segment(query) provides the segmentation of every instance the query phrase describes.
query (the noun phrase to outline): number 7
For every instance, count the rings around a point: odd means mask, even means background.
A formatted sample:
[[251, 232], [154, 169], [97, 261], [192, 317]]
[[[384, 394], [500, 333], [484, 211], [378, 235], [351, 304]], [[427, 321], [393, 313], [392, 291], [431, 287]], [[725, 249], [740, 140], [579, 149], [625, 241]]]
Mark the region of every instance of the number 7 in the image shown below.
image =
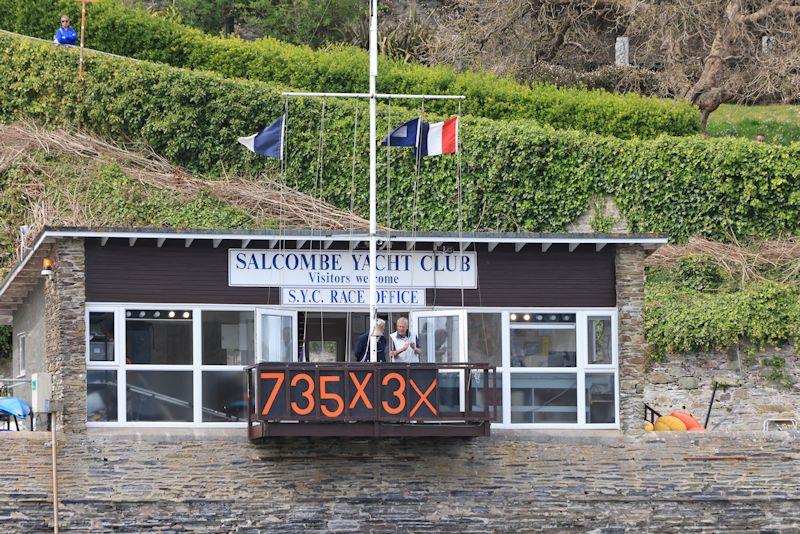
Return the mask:
[[262, 415], [268, 415], [271, 408], [280, 390], [285, 378], [284, 373], [280, 372], [264, 372], [266, 373], [260, 373], [260, 379], [276, 379], [275, 385], [270, 394], [262, 411]]

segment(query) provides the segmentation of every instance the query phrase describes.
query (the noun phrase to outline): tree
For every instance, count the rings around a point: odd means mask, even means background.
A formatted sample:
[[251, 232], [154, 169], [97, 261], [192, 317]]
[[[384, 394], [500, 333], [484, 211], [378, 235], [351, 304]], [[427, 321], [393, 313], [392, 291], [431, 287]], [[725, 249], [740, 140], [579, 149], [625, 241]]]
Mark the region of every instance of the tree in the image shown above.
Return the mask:
[[613, 62], [614, 38], [624, 35], [630, 38], [632, 58], [638, 69], [657, 73], [660, 83], [655, 93], [659, 96], [687, 99], [699, 108], [701, 124], [705, 127], [708, 116], [724, 102], [791, 101], [800, 97], [800, 0], [537, 0], [448, 0], [436, 16], [437, 29], [427, 47], [430, 62], [449, 62], [461, 70], [489, 64], [495, 71], [530, 79], [540, 64], [553, 64], [577, 70], [591, 70]]

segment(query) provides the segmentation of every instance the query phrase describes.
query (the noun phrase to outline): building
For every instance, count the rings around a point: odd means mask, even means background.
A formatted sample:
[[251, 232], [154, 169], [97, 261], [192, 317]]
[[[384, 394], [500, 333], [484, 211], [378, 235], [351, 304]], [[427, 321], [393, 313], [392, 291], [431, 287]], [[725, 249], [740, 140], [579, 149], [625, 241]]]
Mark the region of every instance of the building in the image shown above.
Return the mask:
[[[159, 229], [86, 228], [46, 228], [0, 286], [0, 319], [14, 327], [13, 366], [20, 376], [45, 371], [53, 374], [53, 398], [63, 402], [61, 422], [65, 431], [82, 431], [98, 427], [247, 427], [247, 389], [244, 368], [257, 362], [347, 362], [357, 339], [367, 329], [365, 234], [343, 231], [179, 231]], [[378, 265], [380, 314], [392, 328], [398, 316], [406, 316], [418, 338], [422, 361], [439, 365], [485, 363], [496, 370], [496, 428], [639, 428], [642, 415], [644, 258], [667, 240], [664, 236], [624, 234], [395, 233], [381, 246]], [[458, 371], [441, 372], [437, 403], [465, 403]], [[45, 259], [52, 263], [52, 275], [41, 269]]]

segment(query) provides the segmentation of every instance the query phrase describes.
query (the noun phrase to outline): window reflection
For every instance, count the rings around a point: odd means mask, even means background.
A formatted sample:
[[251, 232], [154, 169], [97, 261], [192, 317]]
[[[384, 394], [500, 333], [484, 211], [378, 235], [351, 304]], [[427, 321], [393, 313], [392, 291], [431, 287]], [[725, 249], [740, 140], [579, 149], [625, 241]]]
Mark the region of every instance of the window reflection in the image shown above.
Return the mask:
[[491, 366], [498, 367], [502, 365], [502, 315], [498, 313], [467, 313], [468, 362], [477, 363], [487, 363]]
[[146, 310], [126, 310], [126, 363], [131, 364], [169, 364], [173, 365], [184, 364], [188, 365], [192, 364], [193, 342], [191, 312], [183, 310], [178, 311]]
[[612, 326], [610, 317], [588, 317], [588, 364], [612, 364]]
[[422, 351], [420, 362], [435, 363], [450, 363], [459, 361], [459, 316], [437, 316], [433, 317], [418, 317], [419, 344]]
[[591, 374], [586, 374], [585, 381], [586, 411], [586, 423], [614, 423], [616, 418], [615, 386], [614, 373]]
[[117, 370], [87, 370], [87, 421], [96, 421], [101, 422], [117, 421]]
[[570, 328], [548, 328], [544, 327], [511, 328], [511, 365], [515, 367], [576, 367], [576, 332], [574, 326]]
[[89, 357], [90, 361], [114, 361], [114, 312], [90, 312], [89, 317]]
[[159, 421], [180, 422], [193, 420], [193, 383], [191, 371], [127, 371], [126, 378], [127, 421], [140, 421], [155, 422]]
[[255, 362], [254, 312], [220, 311], [202, 311], [202, 359], [204, 365], [249, 365]]
[[203, 371], [202, 376], [202, 393], [203, 421], [210, 422], [242, 421], [247, 419], [247, 396], [245, 376], [244, 371]]
[[577, 378], [575, 373], [542, 374], [524, 373], [511, 374], [511, 423], [577, 423]]

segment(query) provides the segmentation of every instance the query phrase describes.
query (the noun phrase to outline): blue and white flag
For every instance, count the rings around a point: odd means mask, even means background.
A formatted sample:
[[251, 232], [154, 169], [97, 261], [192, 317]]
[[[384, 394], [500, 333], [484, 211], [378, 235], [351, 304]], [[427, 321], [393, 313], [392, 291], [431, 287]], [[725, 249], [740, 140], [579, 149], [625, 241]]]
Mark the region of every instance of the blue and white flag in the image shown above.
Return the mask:
[[250, 136], [238, 138], [238, 142], [253, 152], [265, 156], [282, 160], [284, 153], [284, 131], [285, 117], [281, 116], [271, 124], [261, 130], [257, 133]]
[[384, 138], [381, 144], [382, 146], [403, 147], [417, 147], [420, 128], [420, 119], [416, 118], [408, 121], [395, 128], [391, 133]]

